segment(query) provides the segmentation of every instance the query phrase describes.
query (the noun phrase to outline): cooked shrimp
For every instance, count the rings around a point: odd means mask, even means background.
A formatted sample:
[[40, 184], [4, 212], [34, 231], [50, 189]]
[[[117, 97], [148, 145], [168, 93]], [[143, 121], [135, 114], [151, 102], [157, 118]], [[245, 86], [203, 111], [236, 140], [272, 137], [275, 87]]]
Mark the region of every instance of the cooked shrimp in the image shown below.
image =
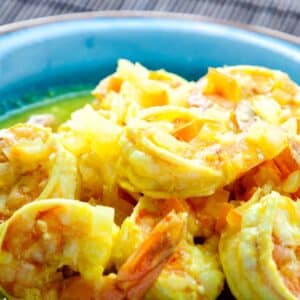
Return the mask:
[[[145, 295], [145, 299], [215, 299], [221, 291], [223, 286], [223, 276], [219, 266], [218, 259], [216, 252], [217, 240], [215, 236], [209, 239], [202, 245], [195, 245], [193, 241], [193, 227], [192, 220], [188, 219], [187, 226], [181, 239], [174, 253], [167, 262], [159, 275], [151, 287]], [[161, 219], [171, 211], [179, 213], [186, 213], [188, 208], [184, 201], [179, 201], [175, 199], [165, 200], [155, 200], [143, 198], [139, 202], [131, 216], [125, 220], [117, 237], [113, 253], [113, 260], [118, 268], [122, 269], [122, 266], [127, 259], [151, 234], [152, 230]]]
[[176, 248], [182, 237], [185, 222], [183, 215], [176, 215], [173, 211], [166, 216], [153, 228], [148, 236], [130, 256], [118, 271], [116, 279], [113, 288], [108, 288], [104, 285], [100, 294], [100, 299], [111, 299], [111, 292], [116, 293], [117, 290], [120, 296], [117, 298], [113, 297], [113, 299], [144, 299], [144, 297], [155, 281], [170, 258], [175, 253]]
[[92, 206], [86, 203], [73, 200], [53, 199], [33, 202], [26, 205], [13, 214], [11, 218], [1, 225], [0, 268], [0, 284], [8, 294], [15, 298], [28, 299], [59, 299], [59, 293], [67, 278], [74, 276], [78, 276], [93, 286], [100, 285], [102, 274], [109, 262], [114, 238], [118, 229], [113, 221], [114, 215], [113, 209], [108, 207]]
[[221, 109], [228, 113], [231, 113], [238, 129], [242, 131], [246, 129], [258, 119], [266, 121], [273, 124], [281, 124], [289, 120], [293, 117], [299, 118], [300, 114], [299, 106], [300, 100], [300, 89], [285, 73], [278, 71], [260, 67], [244, 66], [235, 66], [237, 67], [211, 68], [206, 76], [202, 77], [188, 100], [191, 107], [196, 107], [206, 112], [217, 109]]
[[93, 94], [97, 99], [93, 106], [97, 109], [100, 109], [109, 119], [120, 125], [125, 125], [129, 119], [135, 115], [140, 110], [147, 107], [167, 105], [169, 104], [181, 106], [187, 106], [187, 100], [191, 91], [194, 86], [194, 82], [189, 82], [176, 75], [163, 70], [153, 71], [148, 70], [139, 64], [133, 64], [126, 60], [119, 60], [117, 71], [113, 74], [101, 81], [93, 92]]
[[291, 116], [298, 118], [297, 106], [299, 95], [299, 88], [284, 73], [257, 67], [240, 66], [242, 67], [211, 69], [206, 77], [200, 80], [190, 97], [190, 108], [167, 105], [140, 110], [128, 122], [121, 139], [121, 153], [119, 173], [119, 184], [125, 189], [132, 192], [140, 192], [152, 198], [187, 197], [195, 197], [211, 195], [218, 189], [232, 182], [246, 172], [267, 160], [271, 160], [288, 146], [288, 134], [285, 127]]
[[144, 109], [134, 119], [130, 120], [121, 137], [120, 142], [121, 149], [120, 162], [118, 169], [118, 181], [123, 188], [131, 192], [141, 192], [147, 196], [154, 198], [168, 198], [177, 197], [182, 198], [212, 195], [216, 190], [233, 181], [247, 171], [266, 160], [271, 159], [280, 153], [287, 146], [287, 137], [283, 129], [275, 125], [262, 120], [257, 120], [243, 132], [237, 131], [231, 118], [230, 114], [219, 111], [211, 111], [202, 114], [198, 109], [190, 109], [171, 106], [163, 106], [163, 107]]
[[300, 208], [299, 203], [292, 200], [275, 192], [263, 196], [259, 189], [253, 196], [250, 201], [233, 210], [228, 214], [227, 221], [227, 228], [222, 234], [219, 246], [219, 252], [224, 272], [230, 288], [236, 299], [299, 299], [300, 292], [299, 288], [300, 284], [299, 280], [300, 264], [298, 255], [300, 242]]
[[0, 214], [2, 220], [7, 218], [17, 209], [23, 205], [36, 199], [62, 197], [74, 198], [77, 186], [77, 176], [76, 159], [72, 154], [65, 150], [53, 135], [49, 129], [29, 124], [22, 124], [0, 131], [0, 187], [1, 201]]

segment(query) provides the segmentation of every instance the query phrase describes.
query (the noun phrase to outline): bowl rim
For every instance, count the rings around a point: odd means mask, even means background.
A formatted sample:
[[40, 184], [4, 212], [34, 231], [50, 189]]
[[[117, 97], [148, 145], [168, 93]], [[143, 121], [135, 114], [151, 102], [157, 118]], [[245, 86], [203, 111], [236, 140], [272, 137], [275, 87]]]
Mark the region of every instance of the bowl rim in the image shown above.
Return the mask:
[[118, 11], [114, 10], [109, 10], [105, 11], [96, 11], [73, 13], [50, 16], [20, 21], [3, 25], [0, 25], [0, 37], [9, 33], [24, 29], [36, 27], [53, 23], [100, 18], [102, 19], [109, 18], [121, 19], [132, 18], [130, 19], [139, 18], [147, 18], [171, 20], [185, 21], [200, 22], [221, 25], [233, 28], [236, 28], [254, 33], [262, 34], [271, 37], [288, 42], [293, 44], [300, 45], [300, 37], [287, 33], [265, 27], [240, 23], [216, 18], [203, 16], [194, 14], [153, 11], [148, 11], [122, 10]]

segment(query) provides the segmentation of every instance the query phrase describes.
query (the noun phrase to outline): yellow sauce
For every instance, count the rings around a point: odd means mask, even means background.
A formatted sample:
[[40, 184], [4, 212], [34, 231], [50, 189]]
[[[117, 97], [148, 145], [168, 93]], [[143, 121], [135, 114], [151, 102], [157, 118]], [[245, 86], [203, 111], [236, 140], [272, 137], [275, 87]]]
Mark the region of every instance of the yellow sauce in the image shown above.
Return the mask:
[[91, 95], [89, 90], [84, 91], [76, 92], [71, 92], [63, 94], [58, 96], [46, 98], [39, 102], [20, 108], [11, 111], [5, 114], [0, 117], [0, 128], [7, 128], [15, 124], [25, 122], [33, 115], [46, 114], [53, 114], [58, 122], [61, 123], [67, 120], [72, 112], [80, 108], [86, 104], [92, 102], [93, 98]]

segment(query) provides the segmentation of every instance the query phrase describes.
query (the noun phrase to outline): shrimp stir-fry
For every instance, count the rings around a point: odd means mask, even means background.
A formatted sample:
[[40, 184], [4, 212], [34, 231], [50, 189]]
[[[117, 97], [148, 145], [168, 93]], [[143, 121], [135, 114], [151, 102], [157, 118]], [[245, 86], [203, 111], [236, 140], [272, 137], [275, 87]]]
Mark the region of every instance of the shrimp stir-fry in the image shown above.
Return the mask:
[[77, 181], [77, 173], [76, 160], [74, 156], [63, 148], [63, 147], [52, 134], [50, 130], [39, 126], [27, 124], [22, 124], [0, 131], [0, 219], [4, 220], [12, 214], [16, 210], [25, 204], [37, 199], [53, 198], [58, 197], [74, 199], [76, 197]]
[[59, 299], [58, 294], [65, 284], [65, 280], [73, 276], [78, 276], [91, 284], [100, 286], [102, 273], [109, 263], [114, 238], [118, 230], [113, 221], [114, 216], [113, 209], [108, 207], [94, 206], [81, 202], [72, 200], [53, 199], [53, 200], [36, 201], [26, 205], [20, 209], [7, 221], [1, 225], [0, 268], [0, 284], [8, 294], [15, 298], [28, 299]]
[[72, 113], [70, 119], [60, 125], [51, 114], [33, 116], [25, 123], [0, 131], [0, 292], [10, 299], [44, 300], [215, 300], [221, 295], [225, 281], [237, 300], [268, 299], [292, 300], [300, 298], [300, 221], [300, 87], [282, 72], [259, 67], [244, 66], [212, 68], [197, 82], [188, 81], [177, 75], [161, 70], [151, 71], [137, 63], [120, 60], [115, 73], [103, 79], [93, 91], [95, 101]]

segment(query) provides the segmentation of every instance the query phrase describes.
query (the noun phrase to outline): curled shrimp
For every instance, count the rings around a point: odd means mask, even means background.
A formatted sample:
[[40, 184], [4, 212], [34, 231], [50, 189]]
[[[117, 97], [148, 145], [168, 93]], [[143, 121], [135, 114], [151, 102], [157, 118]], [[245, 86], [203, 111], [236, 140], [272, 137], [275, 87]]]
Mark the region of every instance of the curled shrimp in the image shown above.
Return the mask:
[[[162, 269], [159, 275], [145, 294], [144, 299], [215, 299], [221, 291], [223, 286], [223, 275], [219, 266], [217, 254], [217, 239], [215, 236], [209, 239], [202, 245], [195, 245], [193, 240], [192, 227], [192, 222], [188, 217], [183, 234], [173, 254], [168, 260]], [[130, 255], [138, 249], [141, 244], [148, 240], [153, 229], [170, 211], [179, 214], [187, 214], [187, 206], [184, 202], [175, 199], [165, 200], [157, 200], [142, 198], [135, 208], [133, 214], [124, 221], [118, 234], [116, 240], [112, 258], [118, 269], [121, 270], [124, 263]]]
[[114, 283], [113, 288], [106, 288], [104, 284], [102, 288], [103, 292], [100, 295], [100, 299], [111, 299], [111, 291], [115, 294], [118, 292], [120, 296], [113, 299], [143, 299], [156, 280], [159, 276], [165, 266], [176, 250], [177, 246], [181, 240], [184, 228], [184, 216], [179, 215], [177, 216], [173, 211], [164, 218], [153, 228], [148, 236], [119, 269]]
[[262, 191], [258, 190], [253, 196], [250, 201], [231, 211], [227, 217], [227, 226], [225, 230], [222, 234], [219, 246], [219, 252], [223, 268], [227, 281], [232, 292], [236, 299], [298, 299], [300, 291], [299, 288], [299, 277], [300, 265], [299, 260], [300, 230], [300, 208], [299, 203], [292, 200], [275, 192], [263, 196]]
[[300, 98], [300, 89], [285, 73], [278, 71], [259, 67], [245, 66], [237, 66], [235, 67], [211, 68], [206, 76], [202, 77], [189, 98], [189, 103], [191, 107], [197, 107], [204, 112], [208, 112], [216, 109], [221, 110], [225, 113], [231, 113], [237, 129], [243, 131], [245, 130], [258, 119], [274, 124], [279, 125], [287, 121], [293, 117], [299, 118], [300, 114], [299, 106]]
[[59, 293], [68, 278], [76, 276], [95, 286], [100, 284], [102, 274], [109, 262], [114, 238], [117, 228], [113, 221], [114, 215], [113, 209], [108, 207], [92, 206], [86, 203], [73, 200], [53, 199], [29, 203], [13, 214], [11, 218], [1, 225], [0, 268], [0, 284], [7, 294], [14, 298], [27, 299], [59, 299]]
[[107, 118], [120, 125], [125, 125], [129, 119], [135, 115], [140, 110], [147, 107], [167, 105], [169, 104], [181, 106], [187, 106], [187, 99], [194, 85], [194, 82], [189, 82], [174, 74], [162, 70], [150, 71], [139, 64], [133, 64], [126, 60], [122, 59], [118, 61], [118, 66], [116, 72], [103, 80], [99, 84], [93, 92], [93, 94], [97, 99], [94, 104], [94, 107], [102, 112]]
[[190, 230], [195, 237], [204, 238], [208, 238], [221, 233], [226, 224], [226, 218], [228, 213], [234, 206], [229, 202], [230, 198], [230, 192], [226, 190], [222, 189], [216, 191], [213, 195], [205, 197], [199, 197], [186, 199], [186, 203], [189, 215], [191, 227]]
[[169, 105], [144, 109], [138, 112], [128, 122], [120, 141], [121, 147], [119, 174], [119, 184], [125, 189], [132, 192], [140, 191], [147, 196], [154, 198], [163, 198], [178, 197], [182, 198], [206, 196], [212, 194], [218, 189], [232, 182], [251, 169], [267, 160], [271, 160], [288, 146], [288, 135], [284, 127], [291, 117], [298, 117], [297, 106], [299, 99], [299, 88], [284, 73], [257, 67], [240, 66], [235, 68], [225, 68], [211, 69], [206, 77], [201, 80], [190, 97], [190, 107], [186, 108]]
[[266, 160], [271, 159], [281, 152], [287, 146], [287, 137], [283, 129], [273, 124], [260, 120], [256, 121], [246, 130], [241, 132], [235, 128], [230, 114], [224, 114], [217, 111], [211, 111], [207, 113], [202, 113], [197, 109], [190, 109], [171, 106], [143, 109], [136, 118], [131, 119], [120, 138], [120, 161], [118, 167], [118, 181], [121, 187], [131, 192], [141, 192], [147, 196], [154, 198], [170, 198], [174, 197], [185, 198], [211, 195], [218, 189], [230, 183], [250, 169]]
[[0, 188], [1, 206], [0, 211], [1, 219], [4, 220], [23, 205], [37, 199], [63, 197], [74, 198], [77, 187], [77, 170], [75, 157], [70, 153], [59, 143], [50, 130], [36, 125], [26, 124], [20, 124], [0, 131]]

